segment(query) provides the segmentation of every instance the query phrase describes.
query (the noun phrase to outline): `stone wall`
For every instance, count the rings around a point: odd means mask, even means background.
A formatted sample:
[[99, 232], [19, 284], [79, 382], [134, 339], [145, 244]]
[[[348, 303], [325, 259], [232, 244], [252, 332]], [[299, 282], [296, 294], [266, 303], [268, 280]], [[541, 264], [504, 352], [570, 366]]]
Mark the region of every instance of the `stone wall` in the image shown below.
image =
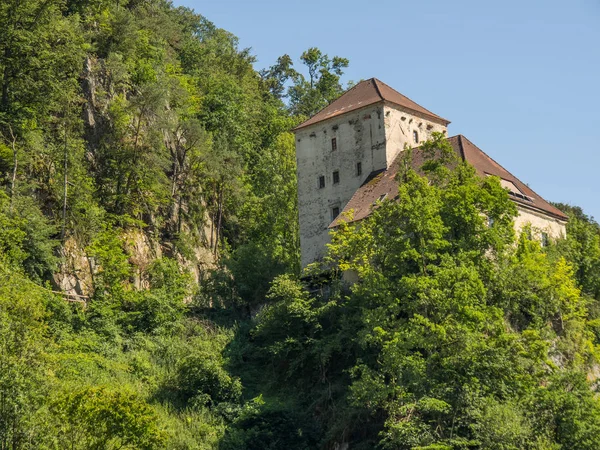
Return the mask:
[[566, 236], [566, 222], [537, 212], [529, 209], [524, 208], [517, 204], [517, 207], [519, 215], [515, 219], [515, 230], [519, 233], [525, 226], [530, 225], [532, 229], [532, 236], [536, 239], [540, 240], [543, 232], [547, 233], [549, 238], [556, 239]]
[[[372, 171], [386, 168], [385, 133], [383, 118], [383, 105], [378, 103], [296, 131], [296, 147], [298, 186], [298, 201], [302, 268], [323, 256], [329, 238], [327, 226], [332, 222], [332, 210], [337, 207], [341, 211], [354, 193]], [[339, 172], [339, 183], [333, 184], [333, 171]], [[319, 188], [319, 176], [325, 176], [325, 187]], [[332, 150], [332, 138], [336, 139], [336, 150]], [[357, 163], [361, 163], [361, 174], [357, 175]]]
[[[447, 127], [440, 123], [438, 123], [417, 115], [408, 113], [392, 105], [384, 105], [384, 120], [386, 132], [386, 151], [387, 165], [389, 166], [404, 148], [405, 144], [414, 147], [431, 138], [432, 132], [438, 132], [447, 133]], [[417, 131], [418, 142], [415, 142], [413, 133]]]

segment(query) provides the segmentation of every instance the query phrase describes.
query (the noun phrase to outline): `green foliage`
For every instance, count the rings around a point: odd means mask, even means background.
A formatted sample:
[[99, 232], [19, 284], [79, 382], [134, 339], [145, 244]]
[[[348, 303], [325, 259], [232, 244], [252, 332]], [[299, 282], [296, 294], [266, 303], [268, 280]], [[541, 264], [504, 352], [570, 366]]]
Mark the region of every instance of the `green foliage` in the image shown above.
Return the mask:
[[293, 73], [294, 83], [290, 88], [288, 92], [290, 99], [290, 106], [293, 113], [297, 115], [309, 117], [320, 110], [336, 98], [342, 93], [342, 87], [340, 83], [340, 79], [344, 68], [348, 67], [349, 63], [348, 59], [337, 56], [331, 58], [327, 55], [322, 53], [318, 48], [312, 47], [302, 53], [300, 58], [308, 72], [308, 78], [299, 73]]
[[487, 398], [477, 399], [472, 403], [470, 415], [474, 435], [477, 436], [482, 448], [504, 450], [512, 449], [516, 450], [531, 446], [531, 441], [534, 436], [530, 419], [526, 417], [524, 409], [516, 402], [509, 400], [502, 403], [493, 398]]
[[97, 259], [100, 268], [94, 279], [95, 284], [94, 289], [98, 297], [114, 301], [121, 301], [126, 287], [125, 282], [129, 279], [131, 272], [131, 268], [128, 262], [128, 258], [123, 248], [123, 244], [115, 231], [107, 230], [98, 235], [88, 248], [88, 251], [91, 256]]
[[186, 308], [185, 301], [190, 293], [190, 278], [187, 273], [182, 273], [181, 268], [174, 260], [163, 258], [153, 262], [148, 270], [150, 289], [130, 294], [124, 304], [128, 314], [126, 320], [133, 329], [146, 332], [154, 331], [160, 328], [169, 329], [176, 325], [183, 318]]
[[[408, 163], [400, 175], [398, 201], [381, 201], [368, 219], [354, 225], [342, 224], [333, 233], [328, 255], [321, 267], [331, 277], [326, 294], [310, 296], [302, 285], [286, 277], [279, 277], [270, 289], [273, 304], [260, 313], [252, 337], [260, 365], [271, 363], [271, 386], [276, 395], [297, 397], [305, 418], [316, 414], [327, 431], [321, 435], [322, 446], [343, 442], [367, 448], [413, 449], [488, 448], [587, 448], [600, 443], [594, 436], [598, 403], [586, 378], [597, 355], [587, 301], [581, 294], [573, 266], [568, 260], [542, 248], [524, 233], [515, 240], [512, 221], [517, 211], [496, 178], [480, 179], [472, 168], [452, 161], [440, 135], [426, 144], [428, 158], [417, 174]], [[582, 396], [592, 402], [580, 416], [567, 406], [581, 401]], [[568, 389], [557, 388], [568, 373], [571, 385]], [[554, 390], [564, 392], [565, 399], [555, 398]], [[349, 285], [342, 280], [347, 276], [358, 281]], [[562, 404], [560, 414], [553, 401]]]
[[21, 268], [34, 280], [43, 280], [55, 268], [56, 260], [53, 252], [57, 243], [51, 238], [55, 230], [48, 222], [36, 206], [26, 199], [19, 199], [13, 202], [0, 190], [0, 219], [2, 232], [0, 234], [0, 257], [10, 264], [15, 268]]
[[[221, 270], [204, 283], [216, 285], [206, 303], [234, 306], [240, 318], [259, 309], [275, 275], [298, 271], [299, 246], [297, 224], [294, 138], [289, 131], [297, 122], [278, 94], [267, 85], [253, 66], [255, 59], [248, 49], [240, 49], [236, 37], [186, 8], [177, 8], [165, 1], [31, 0], [0, 5], [0, 206], [0, 264], [4, 281], [0, 289], [1, 394], [0, 439], [1, 448], [217, 448], [228, 424], [244, 412], [241, 381], [231, 372], [225, 351], [234, 334], [198, 317], [189, 305], [199, 292], [191, 273], [203, 278], [216, 261]], [[318, 96], [332, 98], [345, 62], [338, 58], [330, 63], [323, 56], [318, 63], [336, 76], [322, 72]], [[49, 295], [49, 286], [74, 281], [74, 286], [65, 297]], [[130, 243], [131, 234], [144, 236]]]
[[239, 400], [241, 393], [241, 385], [239, 381], [231, 377], [222, 367], [222, 361], [212, 359], [202, 354], [195, 354], [187, 357], [180, 362], [176, 382], [176, 388], [180, 393], [186, 402], [194, 404], [195, 406], [214, 405], [220, 402], [235, 402]]
[[586, 379], [585, 374], [567, 371], [557, 374], [550, 379], [547, 386], [538, 388], [533, 394], [531, 401], [532, 409], [535, 413], [533, 417], [540, 430], [544, 430], [550, 436], [563, 448], [584, 449], [597, 448], [600, 428], [600, 406]]
[[567, 234], [566, 239], [562, 241], [552, 250], [562, 256], [567, 257], [575, 269], [575, 275], [579, 285], [583, 292], [596, 300], [600, 300], [600, 226], [594, 219], [587, 216], [580, 208], [562, 204], [555, 205], [570, 216], [567, 225]]
[[[406, 149], [397, 200], [378, 202], [370, 218], [354, 225], [342, 224], [333, 234], [327, 259], [309, 275], [310, 285], [300, 283], [294, 138], [289, 130], [342, 93], [341, 77], [349, 61], [311, 48], [301, 54], [301, 73], [287, 54], [263, 72], [254, 71], [255, 57], [231, 34], [189, 10], [162, 0], [10, 0], [0, 4], [0, 323], [0, 449], [49, 448], [302, 449], [342, 447], [400, 449], [591, 449], [600, 447], [600, 407], [595, 393], [600, 323], [600, 227], [575, 206], [559, 205], [570, 214], [566, 237], [543, 249], [525, 233], [514, 237], [515, 206], [495, 177], [478, 178], [473, 168], [459, 162], [441, 133], [421, 146], [426, 162], [415, 172]], [[94, 289], [82, 296], [51, 294], [58, 266], [66, 278], [87, 270]]]
[[90, 449], [118, 449], [122, 448], [141, 449], [155, 449], [164, 448], [166, 440], [165, 435], [159, 428], [156, 414], [151, 407], [135, 394], [122, 391], [112, 391], [103, 387], [94, 387], [67, 394], [53, 403], [51, 409], [61, 424], [59, 433], [58, 446], [65, 448]]
[[48, 374], [48, 347], [51, 343], [47, 336], [43, 318], [45, 314], [44, 305], [44, 292], [24, 277], [7, 268], [5, 263], [0, 263], [0, 356], [0, 414], [0, 446], [7, 448], [26, 448], [29, 443], [41, 443], [38, 428], [38, 419], [35, 414], [43, 404], [49, 389]]
[[297, 450], [307, 450], [315, 447], [315, 432], [310, 423], [302, 423], [297, 413], [292, 410], [276, 405], [269, 406], [259, 397], [249, 402], [239, 416], [228, 430], [219, 446], [223, 450], [260, 450], [264, 449], [275, 450], [283, 448]]

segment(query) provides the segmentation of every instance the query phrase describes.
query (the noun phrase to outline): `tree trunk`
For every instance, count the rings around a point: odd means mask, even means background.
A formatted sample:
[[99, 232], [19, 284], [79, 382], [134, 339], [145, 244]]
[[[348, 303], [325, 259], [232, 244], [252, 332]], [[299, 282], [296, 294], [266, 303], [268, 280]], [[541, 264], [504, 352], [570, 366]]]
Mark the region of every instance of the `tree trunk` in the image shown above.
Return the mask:
[[63, 220], [61, 238], [63, 240], [65, 239], [66, 231], [66, 221], [67, 207], [68, 185], [68, 148], [67, 135], [66, 124], [65, 126], [64, 149], [64, 171], [63, 204], [62, 218]]
[[218, 209], [217, 218], [216, 235], [214, 253], [217, 256], [219, 242], [221, 237], [222, 216], [223, 212], [223, 201], [224, 193], [223, 182], [221, 182], [219, 186], [218, 201]]
[[11, 145], [13, 153], [13, 169], [11, 181], [10, 198], [10, 204], [9, 209], [12, 213], [13, 204], [15, 195], [16, 179], [18, 167], [18, 157], [16, 145], [16, 137], [11, 126], [9, 124], [9, 128], [11, 136]]
[[1, 99], [0, 110], [7, 112], [9, 111], [9, 89], [10, 69], [10, 65], [8, 62], [10, 58], [10, 49], [8, 44], [4, 52], [5, 65], [3, 73], [2, 86], [2, 94]]

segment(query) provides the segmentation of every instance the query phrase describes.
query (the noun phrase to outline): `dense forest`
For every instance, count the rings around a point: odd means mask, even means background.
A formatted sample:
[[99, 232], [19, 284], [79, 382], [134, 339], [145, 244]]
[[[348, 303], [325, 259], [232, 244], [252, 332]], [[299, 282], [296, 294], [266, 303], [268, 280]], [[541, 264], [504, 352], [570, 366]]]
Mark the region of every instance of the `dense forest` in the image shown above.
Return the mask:
[[[417, 173], [406, 164], [396, 202], [384, 200], [361, 226], [342, 225], [334, 232], [326, 260], [300, 273], [293, 127], [340, 95], [347, 60], [312, 48], [294, 58], [284, 55], [259, 72], [250, 49], [240, 49], [236, 37], [190, 10], [163, 0], [2, 0], [0, 10], [0, 449], [299, 449], [554, 449], [600, 449], [600, 402], [597, 392], [600, 366], [600, 226], [577, 206], [557, 205], [570, 216], [566, 237], [542, 248], [529, 231], [513, 232], [516, 208], [495, 178], [481, 180], [468, 165], [446, 164], [451, 151], [440, 135], [425, 144], [431, 156]], [[355, 273], [356, 283], [343, 282], [346, 273]]]

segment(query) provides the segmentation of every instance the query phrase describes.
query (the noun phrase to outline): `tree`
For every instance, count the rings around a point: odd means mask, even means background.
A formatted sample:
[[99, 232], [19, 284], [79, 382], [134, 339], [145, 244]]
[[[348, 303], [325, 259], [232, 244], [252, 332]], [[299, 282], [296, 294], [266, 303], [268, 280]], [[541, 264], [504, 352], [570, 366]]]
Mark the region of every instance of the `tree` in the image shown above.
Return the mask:
[[[337, 56], [331, 58], [316, 47], [312, 47], [301, 54], [300, 59], [308, 73], [308, 77], [293, 68], [293, 62], [290, 56], [286, 54], [278, 58], [276, 64], [260, 72], [264, 84], [272, 96], [279, 100], [287, 99], [289, 103], [289, 110], [292, 115], [307, 118], [317, 112], [340, 95], [343, 90], [340, 80], [344, 69], [348, 67], [349, 63], [348, 59]], [[291, 85], [287, 85], [291, 80]]]
[[71, 393], [56, 401], [52, 406], [52, 410], [61, 425], [56, 441], [59, 446], [77, 449], [156, 449], [163, 448], [167, 437], [159, 428], [156, 414], [149, 405], [142, 400], [135, 394], [121, 390], [114, 391], [101, 387], [93, 387]]
[[566, 240], [562, 241], [552, 250], [560, 255], [566, 257], [574, 265], [576, 277], [583, 292], [596, 300], [600, 300], [600, 226], [593, 218], [589, 217], [578, 207], [562, 204], [556, 204], [557, 207], [569, 215], [569, 220], [567, 223], [567, 233]]
[[[583, 376], [595, 354], [588, 325], [586, 303], [576, 286], [571, 266], [564, 260], [554, 260], [524, 233], [515, 241], [512, 222], [517, 210], [495, 177], [479, 177], [471, 166], [453, 160], [447, 143], [440, 135], [424, 145], [425, 164], [415, 168], [410, 150], [403, 155], [407, 159], [399, 176], [398, 198], [377, 203], [370, 217], [357, 224], [342, 223], [333, 234], [328, 254], [319, 270], [330, 276], [327, 296], [309, 296], [299, 283], [279, 278], [271, 289], [278, 301], [261, 313], [254, 338], [259, 356], [272, 361], [274, 377], [280, 385], [291, 384], [288, 389], [281, 388], [282, 395], [296, 395], [308, 415], [317, 414], [330, 432], [322, 438], [328, 443], [345, 441], [353, 445], [393, 449], [416, 448], [441, 449], [478, 447], [511, 449], [532, 448], [570, 440], [585, 427], [595, 427], [595, 416], [589, 415], [559, 437], [534, 419], [538, 410], [528, 399], [557, 374], [571, 370]], [[357, 281], [350, 286], [339, 280], [347, 272], [353, 272]], [[555, 407], [548, 405], [543, 414], [557, 418]], [[592, 395], [590, 385], [580, 388]]]
[[43, 444], [43, 423], [38, 414], [43, 405], [50, 388], [50, 382], [46, 370], [49, 366], [48, 355], [48, 348], [51, 344], [43, 319], [46, 312], [44, 308], [44, 299], [48, 294], [14, 270], [9, 268], [4, 260], [0, 264], [0, 274], [2, 281], [0, 289], [0, 448], [7, 449], [25, 448], [29, 445]]

